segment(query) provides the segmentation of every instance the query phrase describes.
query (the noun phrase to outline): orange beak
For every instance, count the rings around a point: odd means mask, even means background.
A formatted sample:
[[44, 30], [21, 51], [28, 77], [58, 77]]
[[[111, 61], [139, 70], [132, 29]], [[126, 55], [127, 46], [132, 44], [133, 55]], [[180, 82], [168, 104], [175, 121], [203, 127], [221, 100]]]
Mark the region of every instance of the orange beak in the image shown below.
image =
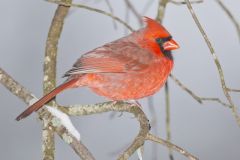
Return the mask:
[[179, 46], [176, 41], [175, 41], [172, 39], [168, 41], [163, 44], [164, 51], [165, 50], [169, 50], [167, 51], [178, 49], [179, 47]]

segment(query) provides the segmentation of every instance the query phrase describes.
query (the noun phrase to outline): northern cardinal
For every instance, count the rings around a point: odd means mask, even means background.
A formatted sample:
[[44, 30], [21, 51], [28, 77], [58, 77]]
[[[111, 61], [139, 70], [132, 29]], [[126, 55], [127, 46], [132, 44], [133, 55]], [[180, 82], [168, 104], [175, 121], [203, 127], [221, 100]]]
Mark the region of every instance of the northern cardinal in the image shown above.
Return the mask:
[[75, 63], [71, 69], [65, 73], [64, 77], [68, 77], [68, 79], [62, 84], [44, 96], [39, 100], [28, 108], [15, 119], [19, 121], [29, 115], [34, 111], [36, 111], [58, 94], [64, 90], [70, 88], [87, 86], [99, 95], [104, 96], [114, 101], [125, 100], [134, 100], [151, 95], [158, 91], [164, 84], [173, 67], [173, 58], [170, 51], [179, 48], [179, 46], [172, 38], [169, 32], [160, 24], [156, 21], [147, 17], [142, 18], [146, 22], [146, 27], [134, 32], [127, 36], [99, 47], [82, 55]]

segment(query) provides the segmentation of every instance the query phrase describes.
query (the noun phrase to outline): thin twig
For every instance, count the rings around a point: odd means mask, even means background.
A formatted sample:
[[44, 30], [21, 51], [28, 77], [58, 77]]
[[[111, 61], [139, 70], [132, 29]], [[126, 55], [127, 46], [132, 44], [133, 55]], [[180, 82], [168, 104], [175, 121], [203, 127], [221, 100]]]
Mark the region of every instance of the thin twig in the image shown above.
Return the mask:
[[[167, 141], [169, 141], [170, 143], [171, 139], [171, 134], [170, 119], [170, 95], [169, 91], [168, 82], [166, 82], [165, 87], [165, 101], [166, 105], [165, 103], [166, 108], [165, 106], [166, 110], [166, 125]], [[169, 148], [169, 156], [170, 160], [173, 160], [174, 159], [173, 154], [171, 148]]]
[[169, 77], [176, 83], [176, 84], [190, 95], [194, 99], [201, 104], [204, 102], [202, 101], [213, 101], [217, 102], [222, 105], [229, 108], [232, 108], [232, 106], [223, 102], [223, 101], [218, 98], [212, 97], [201, 97], [197, 95], [187, 87], [179, 80], [172, 74], [171, 73]]
[[217, 2], [224, 11], [228, 16], [234, 25], [237, 31], [239, 39], [240, 41], [240, 25], [236, 19], [230, 11], [223, 3], [221, 0], [216, 0]]
[[124, 0], [126, 5], [128, 8], [129, 9], [130, 9], [137, 19], [141, 27], [143, 24], [142, 17], [135, 8], [129, 0]]
[[146, 4], [145, 4], [143, 9], [141, 13], [143, 15], [145, 15], [147, 11], [148, 11], [152, 4], [153, 4], [154, 0], [148, 0]]
[[[111, 14], [114, 15], [114, 12], [110, 2], [108, 1], [110, 0], [105, 0], [106, 3], [108, 7]], [[114, 19], [113, 20], [113, 25], [115, 29], [117, 29], [117, 25]]]
[[240, 89], [235, 89], [227, 88], [228, 91], [233, 92], [240, 92]]
[[54, 3], [65, 6], [82, 8], [88, 10], [100, 13], [101, 14], [105, 15], [112, 18], [120, 23], [130, 30], [132, 32], [135, 30], [131, 27], [125, 22], [118, 17], [113, 15], [112, 14], [99, 9], [95, 8], [80, 4], [73, 4], [73, 3], [71, 4], [59, 1], [60, 0], [45, 0], [48, 2]]
[[[148, 102], [148, 107], [151, 114], [152, 119], [151, 119], [150, 123], [152, 128], [153, 128], [152, 130], [155, 135], [158, 135], [157, 120], [157, 116], [153, 101], [154, 100], [152, 96], [151, 96], [147, 98]], [[158, 159], [158, 155], [157, 146], [158, 145], [152, 144], [152, 153], [153, 157], [152, 159], [156, 160]]]
[[238, 125], [240, 126], [240, 118], [237, 112], [237, 108], [234, 104], [227, 88], [223, 71], [220, 63], [213, 47], [201, 24], [200, 23], [195, 13], [189, 0], [185, 0], [185, 1], [187, 4], [187, 6], [196, 24], [204, 39], [211, 53], [218, 71], [221, 82], [223, 92], [229, 103], [232, 107], [232, 113], [235, 118]]
[[184, 149], [180, 147], [175, 145], [168, 141], [166, 141], [153, 135], [149, 133], [148, 132], [146, 139], [147, 140], [149, 140], [163, 145], [169, 147], [167, 148], [172, 148], [174, 150], [187, 157], [188, 159], [193, 160], [198, 160], [198, 158], [191, 154], [187, 151]]
[[[129, 10], [126, 6], [125, 17], [125, 22], [128, 23], [129, 23], [129, 18], [130, 14], [129, 16], [130, 12]], [[127, 35], [129, 30], [124, 26], [123, 25], [124, 29], [124, 35]]]
[[[184, 5], [187, 3], [183, 1], [181, 1], [169, 0], [169, 2], [174, 4], [177, 5]], [[192, 4], [196, 4], [204, 2], [203, 0], [191, 0], [190, 3]]]

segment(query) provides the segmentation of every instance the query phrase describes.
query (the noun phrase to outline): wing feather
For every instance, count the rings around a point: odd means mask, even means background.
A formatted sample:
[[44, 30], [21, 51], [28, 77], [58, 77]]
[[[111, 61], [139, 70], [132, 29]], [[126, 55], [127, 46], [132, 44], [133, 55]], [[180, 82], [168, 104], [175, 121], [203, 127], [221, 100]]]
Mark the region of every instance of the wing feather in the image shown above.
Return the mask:
[[140, 71], [145, 69], [149, 66], [148, 64], [152, 62], [154, 58], [152, 53], [146, 49], [144, 49], [132, 42], [116, 41], [111, 43], [110, 43], [103, 46], [95, 49], [81, 56], [75, 63], [71, 69], [64, 74], [64, 77], [78, 74], [95, 73], [118, 73], [133, 72]]

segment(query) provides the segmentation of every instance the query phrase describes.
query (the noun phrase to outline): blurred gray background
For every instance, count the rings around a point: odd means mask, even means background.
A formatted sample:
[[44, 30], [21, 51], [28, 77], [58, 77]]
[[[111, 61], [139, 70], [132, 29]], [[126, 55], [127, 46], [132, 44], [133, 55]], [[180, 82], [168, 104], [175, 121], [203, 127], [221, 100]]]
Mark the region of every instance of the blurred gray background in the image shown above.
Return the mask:
[[[42, 69], [45, 44], [48, 30], [57, 5], [40, 0], [24, 0], [22, 1], [1, 1], [0, 8], [0, 66], [24, 86], [34, 93], [38, 97], [42, 97], [42, 87], [43, 73]], [[171, 120], [172, 142], [184, 148], [202, 160], [233, 160], [240, 159], [240, 130], [230, 110], [214, 102], [207, 102], [202, 105], [198, 103], [171, 80], [169, 80], [171, 99]], [[206, 45], [185, 5], [179, 6], [168, 4], [164, 24], [172, 34], [182, 48], [174, 52], [175, 66], [173, 72], [178, 78], [198, 95], [208, 97], [218, 97], [225, 101], [216, 67]], [[59, 45], [57, 78], [59, 84], [64, 81], [61, 77], [64, 72], [69, 69], [80, 55], [98, 46], [124, 36], [124, 27], [119, 23], [115, 30], [111, 18], [87, 10], [72, 8], [66, 21]], [[40, 160], [41, 156], [41, 126], [35, 114], [20, 122], [15, 122], [14, 118], [28, 106], [0, 85], [0, 159]], [[113, 160], [127, 146], [138, 132], [138, 124], [129, 113], [111, 120], [109, 118], [110, 113], [71, 118], [81, 134], [82, 140], [99, 160]], [[240, 51], [239, 38], [232, 23], [215, 1], [206, 1], [201, 4], [195, 4], [194, 8], [214, 47], [222, 65], [225, 74], [227, 85], [232, 88], [240, 88], [240, 80], [239, 69]], [[86, 104], [106, 101], [105, 99], [94, 94], [85, 87], [64, 92], [57, 97], [59, 104]], [[162, 90], [153, 97], [158, 121], [157, 127], [159, 137], [166, 138], [164, 90]], [[70, 147], [57, 137], [56, 142], [56, 160], [63, 160], [69, 159], [74, 160], [79, 159]], [[144, 13], [144, 8], [148, 2], [147, 0], [131, 0], [137, 10], [147, 16], [155, 18], [157, 10], [158, 2], [154, 1], [150, 8]], [[124, 19], [126, 11], [126, 7], [123, 1], [110, 0], [116, 15]], [[226, 5], [239, 20], [239, 10], [240, 2], [236, 0], [224, 0]], [[79, 2], [108, 11], [108, 7], [103, 0], [77, 1]], [[158, 144], [158, 159], [168, 160], [168, 149]], [[152, 143], [146, 141], [144, 159], [152, 159]], [[140, 101], [148, 117], [152, 118], [147, 105], [147, 98]], [[130, 18], [130, 25], [137, 29], [140, 25], [131, 13]], [[235, 104], [240, 105], [239, 94], [232, 94]], [[174, 152], [175, 160], [187, 159], [178, 153]], [[131, 159], [137, 159], [136, 153]]]

